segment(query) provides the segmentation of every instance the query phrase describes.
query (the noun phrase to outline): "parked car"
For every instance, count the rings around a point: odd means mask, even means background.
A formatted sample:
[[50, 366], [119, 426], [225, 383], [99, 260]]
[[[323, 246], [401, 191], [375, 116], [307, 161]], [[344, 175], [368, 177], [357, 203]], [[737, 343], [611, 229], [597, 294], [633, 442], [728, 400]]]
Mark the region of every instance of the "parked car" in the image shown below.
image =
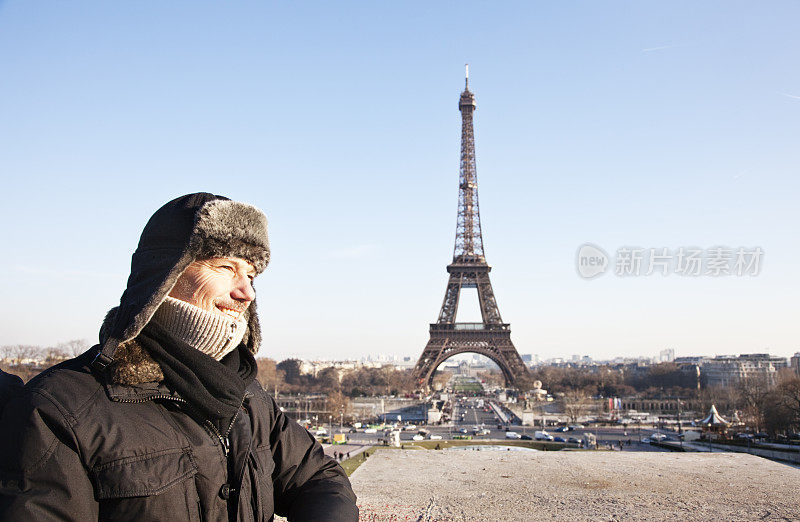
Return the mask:
[[546, 432], [547, 431], [536, 431], [534, 436], [535, 440], [544, 441], [553, 441], [554, 437]]
[[574, 437], [569, 437], [567, 440], [568, 443], [576, 444], [580, 444], [580, 440], [578, 438]]
[[441, 435], [431, 434], [429, 438], [431, 440], [441, 440], [442, 438], [442, 436]]
[[651, 441], [654, 441], [659, 442], [664, 440], [668, 437], [667, 436], [658, 432], [652, 433], [649, 437]]
[[566, 442], [566, 438], [565, 440], [564, 438], [559, 436], [555, 436], [554, 438], [553, 436], [553, 441], [556, 442]]
[[377, 433], [377, 429], [375, 428], [368, 428], [364, 430], [365, 435], [366, 434], [373, 434]]
[[520, 436], [521, 441], [522, 440], [533, 440], [533, 439], [530, 435], [524, 434]]
[[521, 435], [513, 431], [507, 431], [505, 434], [505, 438], [510, 439], [521, 439]]
[[420, 441], [424, 440], [424, 436], [417, 434], [412, 437], [412, 439], [415, 441]]
[[570, 431], [570, 428], [566, 426], [560, 426], [562, 427], [558, 427], [553, 431], [560, 432], [566, 432]]

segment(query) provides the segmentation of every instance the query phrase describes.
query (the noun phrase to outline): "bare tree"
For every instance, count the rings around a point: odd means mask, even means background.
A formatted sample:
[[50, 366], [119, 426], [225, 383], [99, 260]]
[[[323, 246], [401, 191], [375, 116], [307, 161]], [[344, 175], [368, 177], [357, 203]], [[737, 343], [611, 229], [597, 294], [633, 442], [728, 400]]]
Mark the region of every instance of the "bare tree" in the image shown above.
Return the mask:
[[258, 371], [257, 378], [261, 385], [267, 390], [273, 393], [276, 397], [279, 389], [283, 389], [285, 384], [284, 375], [285, 375], [283, 371], [278, 369], [277, 366], [276, 361], [270, 358], [262, 358], [258, 360]]
[[796, 428], [800, 427], [800, 377], [793, 375], [787, 375], [787, 377], [781, 380], [777, 388], [777, 395], [781, 405], [784, 407], [790, 418], [789, 421], [790, 425]]
[[737, 384], [737, 388], [741, 406], [744, 416], [742, 420], [756, 431], [760, 431], [764, 423], [764, 403], [770, 392], [773, 387], [766, 375], [759, 374], [741, 378]]
[[72, 358], [80, 355], [90, 348], [90, 344], [88, 340], [84, 339], [75, 339], [60, 343], [56, 347], [56, 349], [61, 351], [68, 357]]
[[326, 408], [334, 419], [338, 417], [340, 421], [346, 418], [350, 418], [352, 415], [352, 406], [349, 398], [340, 391], [336, 391], [329, 394], [326, 400]]
[[563, 394], [561, 401], [563, 411], [569, 418], [571, 423], [575, 424], [580, 416], [586, 413], [589, 407], [588, 397], [585, 391], [578, 389], [580, 390], [571, 390]]

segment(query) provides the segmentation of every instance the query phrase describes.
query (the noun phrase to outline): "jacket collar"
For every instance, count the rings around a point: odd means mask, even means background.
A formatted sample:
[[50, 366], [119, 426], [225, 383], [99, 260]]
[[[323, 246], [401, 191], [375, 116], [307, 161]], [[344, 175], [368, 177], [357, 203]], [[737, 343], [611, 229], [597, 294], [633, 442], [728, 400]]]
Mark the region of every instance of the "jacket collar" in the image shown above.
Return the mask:
[[[142, 402], [159, 398], [183, 400], [178, 393], [168, 388], [164, 382], [164, 376], [160, 366], [135, 338], [119, 346], [113, 365], [107, 370], [106, 377], [103, 381], [107, 395], [112, 400], [118, 402]], [[245, 392], [245, 399], [252, 397], [261, 387], [254, 379]]]

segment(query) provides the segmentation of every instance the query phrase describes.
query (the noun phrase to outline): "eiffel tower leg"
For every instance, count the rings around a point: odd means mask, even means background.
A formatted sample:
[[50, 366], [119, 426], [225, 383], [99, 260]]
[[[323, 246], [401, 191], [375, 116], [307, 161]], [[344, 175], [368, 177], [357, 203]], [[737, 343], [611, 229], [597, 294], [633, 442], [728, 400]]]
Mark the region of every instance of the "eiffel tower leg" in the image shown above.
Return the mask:
[[492, 342], [492, 348], [502, 360], [504, 364], [500, 365], [509, 386], [519, 387], [524, 384], [529, 374], [528, 368], [524, 363], [509, 337], [503, 337]]
[[413, 371], [412, 375], [418, 388], [426, 392], [430, 387], [432, 375], [438, 366], [440, 357], [448, 342], [447, 338], [440, 338], [432, 336], [428, 342]]
[[500, 314], [493, 291], [488, 272], [485, 272], [476, 274], [476, 284], [478, 295], [483, 321], [486, 324], [501, 324], [502, 320]]
[[462, 284], [462, 278], [460, 274], [452, 273], [449, 277], [448, 284], [446, 290], [445, 296], [437, 323], [454, 323], [455, 321]]

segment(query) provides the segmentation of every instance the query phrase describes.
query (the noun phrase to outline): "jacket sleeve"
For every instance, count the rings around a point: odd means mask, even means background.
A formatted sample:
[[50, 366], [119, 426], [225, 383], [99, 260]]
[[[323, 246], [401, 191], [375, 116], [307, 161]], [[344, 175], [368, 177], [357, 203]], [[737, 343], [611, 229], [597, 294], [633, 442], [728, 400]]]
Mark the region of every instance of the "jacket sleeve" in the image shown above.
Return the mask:
[[99, 510], [91, 483], [80, 458], [70, 423], [53, 401], [41, 392], [25, 390], [20, 396], [9, 401], [5, 406], [0, 424], [0, 521], [57, 521], [72, 520], [89, 521], [98, 519]]
[[7, 373], [4, 371], [0, 370], [0, 413], [4, 405], [14, 396], [20, 393], [23, 387], [23, 382], [21, 378], [16, 375]]
[[274, 498], [276, 514], [286, 517], [289, 521], [317, 521], [324, 520], [347, 521], [358, 521], [358, 511], [355, 494], [343, 469], [335, 460], [325, 455], [321, 446], [308, 431], [281, 412], [274, 400], [270, 398], [274, 414], [274, 423], [271, 431], [270, 440], [275, 468], [273, 475]]

